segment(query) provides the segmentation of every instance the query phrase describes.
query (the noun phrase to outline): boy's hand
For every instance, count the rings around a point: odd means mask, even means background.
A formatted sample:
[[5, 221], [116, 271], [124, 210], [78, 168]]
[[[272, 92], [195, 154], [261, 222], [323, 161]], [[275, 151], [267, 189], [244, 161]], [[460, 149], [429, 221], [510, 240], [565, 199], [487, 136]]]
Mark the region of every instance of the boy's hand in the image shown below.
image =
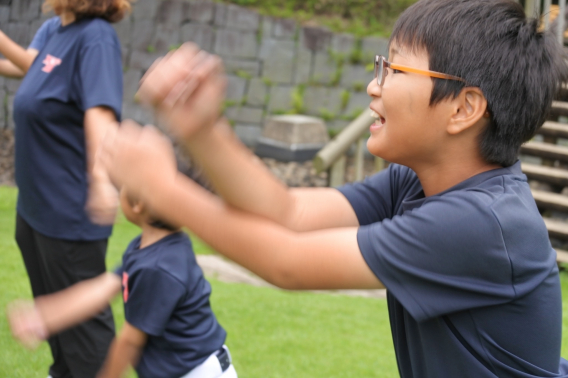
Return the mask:
[[125, 120], [121, 127], [108, 133], [103, 142], [100, 156], [101, 162], [106, 168], [111, 180], [116, 187], [126, 186], [131, 194], [144, 200], [148, 200], [148, 193], [155, 193], [160, 190], [158, 186], [170, 185], [175, 179], [177, 170], [174, 152], [170, 141], [153, 126], [142, 127], [133, 121]]
[[221, 61], [218, 57], [209, 54], [190, 43], [186, 43], [163, 58], [156, 61], [143, 77], [137, 96], [143, 103], [153, 105], [159, 114], [164, 117], [172, 134], [186, 141], [199, 131], [208, 129], [214, 125], [220, 115], [222, 103], [224, 99], [226, 84]]
[[39, 312], [32, 301], [16, 301], [9, 305], [7, 313], [10, 326], [13, 336], [21, 343], [29, 349], [34, 349], [38, 347], [41, 342], [48, 338], [48, 333], [45, 324]]

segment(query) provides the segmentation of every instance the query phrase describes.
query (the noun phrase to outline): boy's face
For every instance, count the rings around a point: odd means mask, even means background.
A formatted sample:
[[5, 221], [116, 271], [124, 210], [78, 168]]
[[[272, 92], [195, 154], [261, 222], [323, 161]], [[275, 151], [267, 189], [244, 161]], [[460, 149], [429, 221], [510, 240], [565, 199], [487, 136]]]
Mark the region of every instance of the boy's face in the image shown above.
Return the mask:
[[[448, 102], [443, 101], [433, 106], [429, 105], [433, 87], [432, 78], [422, 75], [389, 69], [382, 88], [378, 84], [375, 78], [368, 85], [367, 92], [372, 98], [370, 108], [380, 116], [370, 128], [371, 135], [367, 143], [370, 152], [391, 162], [402, 164], [413, 167], [417, 164], [427, 163], [436, 158], [436, 152], [439, 148], [450, 115]], [[424, 53], [415, 54], [392, 43], [390, 48], [389, 57], [390, 62], [425, 70], [429, 70], [428, 54]]]

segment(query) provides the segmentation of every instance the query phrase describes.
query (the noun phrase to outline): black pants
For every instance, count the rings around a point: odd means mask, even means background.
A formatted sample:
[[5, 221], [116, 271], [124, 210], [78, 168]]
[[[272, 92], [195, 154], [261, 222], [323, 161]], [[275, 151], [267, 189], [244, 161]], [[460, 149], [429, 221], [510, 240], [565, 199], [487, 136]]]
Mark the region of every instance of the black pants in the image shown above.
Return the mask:
[[[107, 239], [96, 241], [71, 241], [47, 237], [32, 229], [19, 214], [16, 221], [16, 240], [22, 254], [31, 285], [34, 297], [57, 292], [83, 280], [95, 277], [105, 272], [105, 257], [107, 245]], [[49, 370], [49, 374], [54, 378], [94, 378], [104, 362], [109, 347], [114, 335], [114, 323], [110, 307], [93, 319], [60, 333], [48, 339], [54, 361]]]

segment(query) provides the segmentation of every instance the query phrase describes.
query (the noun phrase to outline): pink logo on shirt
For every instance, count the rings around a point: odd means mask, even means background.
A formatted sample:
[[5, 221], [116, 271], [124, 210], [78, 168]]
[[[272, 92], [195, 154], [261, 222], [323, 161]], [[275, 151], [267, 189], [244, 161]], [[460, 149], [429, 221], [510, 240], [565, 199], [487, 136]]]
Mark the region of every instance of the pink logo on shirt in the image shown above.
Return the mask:
[[123, 294], [123, 300], [125, 304], [128, 300], [129, 295], [128, 286], [128, 280], [129, 276], [127, 272], [123, 272], [122, 278]]
[[43, 61], [44, 66], [42, 69], [43, 72], [50, 73], [57, 66], [61, 64], [62, 60], [56, 57], [47, 54], [46, 58]]

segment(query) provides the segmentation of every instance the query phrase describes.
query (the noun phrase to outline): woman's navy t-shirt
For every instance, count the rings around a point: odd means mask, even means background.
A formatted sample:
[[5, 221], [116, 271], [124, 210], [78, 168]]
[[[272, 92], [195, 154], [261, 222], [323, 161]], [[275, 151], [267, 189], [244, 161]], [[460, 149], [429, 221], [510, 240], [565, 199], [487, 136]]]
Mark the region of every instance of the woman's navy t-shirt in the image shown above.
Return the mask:
[[190, 240], [182, 231], [170, 235], [144, 248], [140, 248], [140, 236], [132, 241], [124, 254], [122, 266], [115, 270], [115, 274], [122, 278], [125, 316], [126, 321], [148, 335], [148, 339], [136, 368], [139, 378], [179, 378], [200, 364], [224, 344], [226, 337], [226, 332], [217, 321], [209, 302], [211, 288], [196, 260]]
[[14, 100], [14, 119], [16, 127], [15, 166], [17, 183], [19, 190], [17, 211], [32, 228], [49, 237], [71, 240], [97, 240], [107, 238], [111, 232], [112, 227], [100, 227], [90, 222], [85, 210], [88, 184], [84, 126], [84, 114], [87, 109], [99, 106], [105, 106], [113, 110], [119, 120], [122, 103], [122, 68], [120, 44], [113, 28], [108, 22], [97, 18], [84, 19], [62, 27], [58, 16], [46, 21], [38, 31], [30, 47], [37, 49], [39, 53], [22, 82]]

